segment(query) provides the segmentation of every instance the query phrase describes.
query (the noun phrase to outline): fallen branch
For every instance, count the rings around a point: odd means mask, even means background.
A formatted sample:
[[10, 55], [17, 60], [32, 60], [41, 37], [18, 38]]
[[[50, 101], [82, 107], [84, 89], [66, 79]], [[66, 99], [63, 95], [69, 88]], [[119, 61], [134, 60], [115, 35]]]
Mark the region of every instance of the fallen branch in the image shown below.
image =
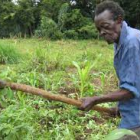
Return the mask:
[[[9, 87], [13, 90], [17, 91], [21, 91], [26, 93], [30, 93], [34, 95], [37, 95], [50, 100], [58, 101], [68, 104], [78, 107], [80, 107], [82, 103], [81, 102], [81, 101], [69, 98], [62, 95], [58, 95], [58, 94], [56, 95], [44, 90], [38, 88], [32, 87], [28, 85], [15, 83], [11, 83], [3, 81], [0, 81], [0, 88]], [[94, 110], [95, 110], [102, 113], [104, 112], [105, 113], [112, 114], [112, 110], [108, 108], [96, 106], [95, 106], [91, 109]]]

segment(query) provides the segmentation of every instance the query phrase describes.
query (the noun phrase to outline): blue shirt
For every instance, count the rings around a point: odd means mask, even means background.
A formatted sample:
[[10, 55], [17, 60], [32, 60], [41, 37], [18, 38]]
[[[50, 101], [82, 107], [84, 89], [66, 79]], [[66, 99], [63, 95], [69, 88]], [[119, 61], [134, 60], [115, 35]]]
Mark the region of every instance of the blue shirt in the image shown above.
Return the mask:
[[115, 50], [114, 57], [114, 65], [119, 81], [119, 85], [120, 89], [126, 89], [130, 91], [134, 96], [134, 98], [126, 101], [120, 101], [118, 105], [121, 116], [121, 122], [119, 127], [122, 128], [126, 128], [128, 129], [138, 127], [140, 126], [140, 31], [136, 29], [129, 27], [125, 21], [123, 21], [119, 42], [118, 44], [114, 44], [114, 52]]

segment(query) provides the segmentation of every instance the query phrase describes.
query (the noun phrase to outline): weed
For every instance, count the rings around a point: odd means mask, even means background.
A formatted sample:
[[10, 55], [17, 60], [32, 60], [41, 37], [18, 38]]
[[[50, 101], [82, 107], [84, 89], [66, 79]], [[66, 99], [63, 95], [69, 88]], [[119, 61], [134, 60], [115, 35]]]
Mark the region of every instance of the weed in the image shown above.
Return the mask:
[[16, 49], [14, 45], [11, 45], [7, 43], [6, 44], [4, 43], [0, 43], [0, 63], [3, 64], [11, 64], [18, 63], [21, 59], [21, 55], [17, 49]]
[[[86, 96], [94, 93], [96, 87], [93, 82], [91, 84], [91, 80], [95, 78], [99, 78], [101, 82], [101, 87], [100, 85], [99, 90], [102, 94], [104, 90], [102, 89], [106, 88], [106, 76], [110, 82], [115, 75], [112, 71], [112, 59], [113, 49], [108, 47], [106, 44], [103, 46], [104, 42], [95, 40], [91, 41], [90, 40], [86, 41], [86, 40], [77, 41], [67, 40], [56, 41], [28, 39], [21, 39], [16, 41], [9, 39], [3, 39], [0, 44], [11, 44], [15, 50], [21, 53], [21, 56], [17, 57], [17, 55], [14, 56], [19, 60], [22, 55], [26, 58], [21, 60], [19, 64], [10, 65], [8, 60], [6, 57], [6, 65], [0, 65], [0, 79], [13, 82], [22, 83], [48, 90], [56, 94], [60, 88], [64, 88], [71, 87], [69, 88], [79, 89], [68, 95], [69, 97], [73, 98], [77, 97], [78, 92], [80, 91], [80, 96]], [[19, 140], [17, 139], [26, 140], [55, 140], [59, 139], [64, 140], [86, 139], [89, 140], [91, 139], [100, 140], [104, 139], [104, 135], [106, 135], [112, 130], [116, 127], [116, 119], [103, 120], [105, 122], [101, 124], [97, 121], [93, 119], [93, 116], [99, 118], [99, 120], [104, 118], [99, 113], [92, 111], [87, 113], [79, 111], [75, 108], [69, 105], [64, 104], [59, 102], [49, 101], [44, 99], [40, 97], [35, 96], [18, 91], [18, 92], [13, 91], [8, 88], [0, 91], [0, 105], [5, 108], [0, 111], [0, 139], [5, 140]], [[113, 105], [108, 104], [108, 103], [104, 105], [108, 107]], [[10, 56], [12, 52], [7, 52], [8, 56]], [[97, 75], [93, 75], [96, 71]], [[101, 59], [100, 54], [103, 54]], [[15, 58], [12, 62], [15, 63]], [[11, 58], [12, 61], [12, 57], [8, 57]], [[117, 122], [119, 121], [117, 118]]]

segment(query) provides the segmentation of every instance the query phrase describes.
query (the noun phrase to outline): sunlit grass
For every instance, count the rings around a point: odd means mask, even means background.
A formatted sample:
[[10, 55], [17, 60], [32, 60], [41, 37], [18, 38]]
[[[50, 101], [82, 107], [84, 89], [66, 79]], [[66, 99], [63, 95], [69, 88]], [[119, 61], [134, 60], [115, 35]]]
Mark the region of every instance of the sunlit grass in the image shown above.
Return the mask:
[[[96, 61], [98, 56], [100, 56], [97, 62], [88, 73], [90, 77], [89, 83], [94, 89], [95, 94], [98, 95], [106, 93], [117, 89], [117, 82], [115, 74], [113, 67], [113, 46], [107, 44], [103, 41], [93, 40], [84, 40], [78, 41], [66, 40], [54, 41], [38, 39], [2, 39], [0, 43], [5, 44], [9, 44], [13, 46], [21, 53], [24, 57], [21, 62], [17, 64], [11, 65], [4, 64], [0, 66], [0, 79], [3, 79], [20, 83], [23, 83], [50, 91], [56, 94], [60, 93], [72, 98], [76, 98], [80, 97], [80, 91], [78, 88], [79, 85], [78, 72], [76, 68], [72, 62], [74, 61], [78, 63], [79, 67], [84, 69], [85, 61], [86, 61], [92, 64]], [[95, 111], [91, 111], [86, 113], [82, 112], [71, 106], [67, 105], [57, 102], [51, 102], [35, 96], [27, 95], [21, 92], [16, 92], [8, 90], [2, 90], [1, 93], [1, 97], [0, 104], [5, 108], [1, 112], [0, 131], [1, 137], [10, 140], [11, 137], [17, 139], [21, 138], [21, 134], [24, 138], [39, 140], [58, 140], [62, 139], [67, 140], [71, 139], [72, 140], [78, 139], [79, 140], [87, 139], [102, 140], [111, 130], [115, 129], [119, 119], [111, 118], [107, 119]], [[91, 96], [90, 90], [85, 88], [84, 91], [87, 94], [83, 93], [81, 95]], [[103, 104], [108, 107], [113, 105], [111, 104]], [[19, 120], [19, 116], [21, 117]]]

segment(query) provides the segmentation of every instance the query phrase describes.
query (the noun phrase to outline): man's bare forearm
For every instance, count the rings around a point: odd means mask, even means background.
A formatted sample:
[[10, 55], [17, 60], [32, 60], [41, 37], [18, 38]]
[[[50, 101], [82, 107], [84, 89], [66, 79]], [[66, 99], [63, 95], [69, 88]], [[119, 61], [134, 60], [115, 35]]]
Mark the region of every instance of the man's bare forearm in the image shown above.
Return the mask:
[[96, 104], [108, 102], [110, 102], [123, 101], [128, 100], [134, 97], [134, 95], [129, 91], [124, 89], [120, 89], [122, 90], [119, 90], [115, 92], [101, 96], [96, 96], [96, 101], [95, 100], [94, 96], [93, 98], [94, 102], [96, 102]]

